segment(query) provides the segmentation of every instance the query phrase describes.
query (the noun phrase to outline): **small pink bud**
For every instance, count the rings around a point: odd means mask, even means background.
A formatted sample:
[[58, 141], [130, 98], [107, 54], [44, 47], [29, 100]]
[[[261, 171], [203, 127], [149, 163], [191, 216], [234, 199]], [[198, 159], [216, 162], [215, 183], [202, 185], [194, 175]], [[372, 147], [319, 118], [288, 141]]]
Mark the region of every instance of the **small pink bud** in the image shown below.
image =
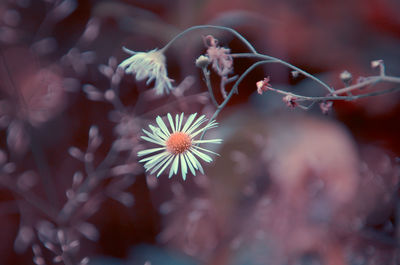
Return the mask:
[[109, 101], [113, 101], [114, 100], [116, 96], [114, 91], [112, 89], [108, 89], [104, 94], [104, 98]]
[[281, 99], [285, 102], [288, 107], [294, 108], [298, 106], [298, 103], [296, 102], [297, 98], [291, 95], [287, 95]]
[[88, 264], [90, 260], [88, 259], [90, 258], [86, 257], [82, 259], [80, 263], [80, 265], [84, 265]]
[[299, 75], [300, 74], [299, 71], [293, 70], [295, 71], [291, 71], [291, 74], [293, 78], [297, 78]]
[[76, 147], [70, 147], [68, 151], [71, 156], [79, 160], [83, 160], [84, 158], [84, 154], [81, 150]]
[[352, 74], [349, 72], [345, 70], [346, 71], [344, 71], [340, 74], [340, 78], [345, 85], [347, 85], [351, 84], [352, 78]]
[[375, 61], [371, 61], [371, 67], [374, 68], [375, 68], [381, 65], [382, 63], [383, 65], [383, 60], [373, 60]]
[[262, 93], [267, 91], [273, 88], [271, 86], [269, 83], [270, 79], [271, 78], [268, 77], [264, 78], [264, 79], [257, 82], [256, 81], [257, 90], [258, 94], [262, 95]]
[[332, 108], [333, 102], [331, 101], [325, 101], [327, 102], [322, 102], [320, 103], [320, 107], [322, 111], [323, 114], [327, 114], [330, 109]]
[[82, 172], [78, 171], [74, 173], [73, 178], [73, 187], [76, 187], [82, 183], [83, 179], [83, 177], [84, 177]]
[[89, 130], [89, 138], [93, 138], [98, 136], [99, 134], [99, 130], [97, 126], [96, 125], [92, 125]]

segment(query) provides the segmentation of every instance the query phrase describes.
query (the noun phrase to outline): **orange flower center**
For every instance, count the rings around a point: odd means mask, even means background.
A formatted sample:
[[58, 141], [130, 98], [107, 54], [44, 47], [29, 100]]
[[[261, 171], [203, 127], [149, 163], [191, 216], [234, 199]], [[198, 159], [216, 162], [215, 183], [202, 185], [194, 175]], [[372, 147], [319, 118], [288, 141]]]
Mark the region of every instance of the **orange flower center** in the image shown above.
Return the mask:
[[189, 149], [192, 145], [192, 141], [190, 137], [186, 133], [180, 132], [174, 132], [176, 133], [171, 134], [167, 141], [166, 140], [166, 145], [167, 149], [170, 153], [175, 155], [183, 153]]

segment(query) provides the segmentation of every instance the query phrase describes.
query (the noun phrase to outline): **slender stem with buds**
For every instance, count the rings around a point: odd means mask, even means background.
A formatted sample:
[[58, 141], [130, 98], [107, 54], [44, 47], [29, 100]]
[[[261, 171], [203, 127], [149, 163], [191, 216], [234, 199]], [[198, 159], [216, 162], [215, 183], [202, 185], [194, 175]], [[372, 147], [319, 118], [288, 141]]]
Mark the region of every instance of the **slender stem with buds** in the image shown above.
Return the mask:
[[[336, 90], [335, 90], [323, 81], [311, 74], [291, 64], [277, 58], [271, 56], [255, 53], [246, 53], [230, 54], [234, 58], [254, 58], [264, 60], [255, 63], [246, 70], [240, 77], [234, 85], [229, 93], [221, 104], [217, 106], [217, 108], [209, 122], [213, 122], [229, 101], [234, 93], [238, 92], [237, 88], [242, 81], [246, 76], [248, 74], [259, 65], [267, 63], [278, 63], [286, 66], [300, 73], [316, 82], [329, 92], [326, 96], [304, 96], [278, 89], [272, 88], [267, 89], [283, 95], [293, 97], [297, 102], [304, 101], [311, 101], [311, 103], [308, 107], [306, 106], [299, 105], [300, 108], [307, 109], [311, 107], [316, 102], [339, 100], [344, 100], [349, 101], [367, 97], [380, 95], [394, 92], [400, 90], [400, 87], [396, 87], [388, 89], [356, 95], [351, 94], [352, 91], [370, 86], [373, 86], [378, 83], [384, 82], [400, 84], [400, 77], [386, 76], [383, 62], [379, 63], [380, 74], [377, 76], [372, 76], [359, 83]], [[214, 96], [210, 84], [207, 84], [212, 99]], [[204, 130], [200, 138], [202, 140], [206, 132], [206, 130]], [[347, 96], [342, 96], [340, 95], [347, 92]]]
[[337, 95], [348, 92], [365, 87], [370, 85], [374, 85], [381, 82], [395, 83], [399, 83], [400, 85], [400, 79], [399, 77], [395, 77], [383, 75], [378, 75], [380, 76], [372, 76], [367, 78], [366, 80], [356, 84], [336, 90], [331, 94], [336, 95]]
[[[102, 162], [95, 169], [91, 170], [84, 182], [80, 186], [76, 194], [80, 194], [84, 193], [88, 194], [96, 188], [98, 183], [104, 178], [109, 171], [109, 167], [114, 163], [117, 158], [118, 151], [113, 147], [112, 147]], [[79, 207], [81, 205], [74, 200], [68, 200], [58, 215], [57, 220], [61, 225], [67, 223]]]
[[[238, 88], [239, 85], [248, 74], [254, 69], [258, 66], [266, 63], [270, 63], [272, 61], [270, 60], [265, 60], [263, 61], [257, 62], [255, 63], [246, 70], [239, 78], [235, 83], [229, 93], [225, 99], [217, 108], [213, 115], [210, 119], [208, 123], [208, 124], [215, 120], [216, 118], [222, 110], [227, 104], [233, 95], [233, 94], [237, 92]], [[201, 135], [200, 140], [202, 140], [207, 130], [204, 130]]]
[[34, 194], [28, 191], [22, 191], [17, 187], [9, 181], [4, 178], [4, 176], [0, 176], [3, 179], [0, 179], [0, 186], [3, 186], [14, 193], [16, 195], [20, 197], [25, 201], [34, 207], [42, 213], [47, 216], [52, 220], [56, 220], [57, 213], [55, 207], [54, 209], [52, 205], [50, 205], [45, 201], [38, 197]]
[[331, 87], [321, 80], [313, 75], [289, 63], [277, 58], [271, 56], [255, 53], [240, 53], [238, 54], [232, 54], [230, 55], [234, 58], [253, 58], [265, 60], [271, 60], [272, 63], [278, 63], [286, 66], [293, 70], [298, 72], [311, 79], [318, 83], [322, 86], [329, 92], [334, 92], [334, 91]]
[[296, 98], [296, 101], [310, 101], [317, 102], [326, 101], [341, 100], [350, 101], [366, 97], [375, 96], [381, 95], [394, 92], [400, 90], [400, 87], [394, 87], [394, 88], [378, 91], [376, 91], [369, 93], [357, 95], [347, 96], [329, 96], [315, 97], [303, 96], [288, 92], [278, 89], [270, 88], [270, 90], [278, 93], [284, 95], [288, 95]]

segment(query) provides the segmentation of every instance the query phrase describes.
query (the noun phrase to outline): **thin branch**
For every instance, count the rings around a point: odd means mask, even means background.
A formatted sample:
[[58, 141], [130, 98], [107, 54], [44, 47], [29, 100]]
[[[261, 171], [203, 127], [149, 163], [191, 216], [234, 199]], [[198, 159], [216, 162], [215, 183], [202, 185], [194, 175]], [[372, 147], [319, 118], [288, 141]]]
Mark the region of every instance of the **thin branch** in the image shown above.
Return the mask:
[[[250, 66], [239, 78], [235, 83], [230, 91], [228, 95], [225, 99], [218, 107], [211, 118], [210, 119], [208, 123], [209, 125], [213, 120], [217, 119], [216, 118], [229, 101], [234, 93], [237, 93], [239, 84], [240, 84], [247, 75], [258, 66], [264, 64], [269, 63], [272, 61], [270, 60], [265, 60], [263, 61], [257, 62]], [[199, 139], [202, 140], [207, 130], [204, 130], [201, 135]]]
[[[84, 193], [88, 194], [92, 191], [97, 187], [99, 182], [105, 177], [109, 170], [109, 168], [115, 161], [117, 157], [118, 151], [112, 147], [106, 156], [96, 169], [92, 171], [92, 173], [88, 175], [84, 182], [81, 184], [75, 194], [80, 194]], [[79, 203], [74, 200], [68, 200], [63, 207], [59, 213], [57, 219], [60, 224], [64, 224], [67, 223], [81, 205], [81, 203]]]
[[27, 127], [31, 140], [31, 150], [34, 157], [35, 162], [38, 169], [39, 173], [46, 196], [49, 202], [51, 202], [57, 208], [59, 201], [57, 195], [56, 186], [53, 179], [51, 175], [50, 169], [44, 152], [40, 143], [37, 142], [37, 138], [34, 133], [34, 128], [28, 124]]
[[270, 88], [269, 90], [276, 92], [283, 95], [289, 95], [296, 98], [296, 101], [312, 101], [317, 102], [326, 101], [341, 100], [350, 101], [362, 98], [381, 95], [390, 93], [395, 92], [400, 90], [400, 87], [394, 87], [394, 88], [378, 91], [376, 91], [369, 93], [357, 95], [347, 96], [324, 96], [320, 97], [304, 96], [288, 92], [278, 89]]
[[33, 206], [52, 220], [56, 220], [57, 215], [57, 211], [50, 205], [45, 201], [38, 197], [34, 194], [28, 191], [22, 191], [20, 190], [15, 186], [4, 179], [4, 176], [1, 176], [0, 180], [0, 184], [20, 197]]
[[249, 50], [253, 53], [257, 53], [254, 47], [239, 33], [236, 30], [222, 26], [210, 25], [200, 25], [198, 26], [194, 26], [187, 29], [183, 31], [177, 35], [164, 46], [161, 50], [164, 52], [176, 41], [181, 38], [188, 33], [195, 30], [213, 29], [217, 29], [227, 31], [231, 33], [236, 36], [239, 40], [243, 42]]
[[357, 84], [339, 89], [334, 91], [334, 92], [331, 94], [336, 95], [348, 92], [365, 87], [369, 85], [374, 85], [380, 82], [399, 83], [400, 83], [400, 78], [398, 77], [387, 76], [383, 76], [379, 75], [381, 76], [374, 76], [368, 77], [365, 81], [357, 83]]
[[206, 83], [211, 99], [211, 100], [216, 107], [219, 105], [215, 98], [212, 87], [210, 79], [210, 73], [207, 69], [207, 67], [202, 67], [202, 72], [205, 78]]
[[232, 54], [230, 55], [234, 58], [254, 58], [266, 60], [270, 60], [274, 63], [278, 63], [286, 66], [291, 69], [296, 71], [313, 80], [318, 83], [323, 87], [329, 92], [332, 93], [334, 92], [333, 88], [332, 88], [324, 82], [318, 78], [307, 72], [295, 66], [280, 59], [271, 56], [255, 53], [239, 53], [237, 54]]
[[221, 76], [220, 85], [220, 91], [224, 99], [227, 97], [227, 94], [225, 86], [227, 78], [224, 75], [222, 78]]

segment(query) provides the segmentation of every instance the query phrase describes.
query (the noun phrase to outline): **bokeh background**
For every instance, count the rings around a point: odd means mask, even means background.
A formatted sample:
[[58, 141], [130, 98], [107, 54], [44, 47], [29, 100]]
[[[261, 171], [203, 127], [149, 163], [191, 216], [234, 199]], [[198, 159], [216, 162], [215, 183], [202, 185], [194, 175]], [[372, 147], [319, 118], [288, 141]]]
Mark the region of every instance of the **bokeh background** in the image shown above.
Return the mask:
[[[350, 102], [335, 102], [329, 115], [323, 115], [318, 106], [308, 111], [287, 108], [280, 97], [271, 93], [257, 94], [255, 83], [268, 75], [272, 86], [298, 93], [314, 94], [321, 90], [316, 85], [303, 77], [293, 78], [288, 69], [275, 64], [256, 70], [245, 79], [231, 101], [218, 118], [220, 127], [207, 135], [224, 138], [214, 164], [205, 167], [206, 175], [191, 177], [185, 182], [178, 177], [156, 179], [143, 173], [134, 155], [126, 155], [122, 163], [133, 167], [132, 174], [126, 174], [133, 183], [124, 190], [135, 198], [132, 205], [122, 198], [104, 199], [88, 220], [76, 256], [91, 258], [91, 264], [178, 264], [399, 264], [399, 219], [400, 94], [392, 94]], [[346, 1], [300, 0], [220, 0], [212, 1], [190, 0], [102, 1], [52, 0], [2, 0], [0, 4], [0, 37], [1, 53], [0, 82], [1, 148], [16, 167], [14, 174], [22, 187], [44, 198], [48, 195], [43, 185], [51, 185], [55, 204], [60, 208], [67, 200], [65, 193], [71, 186], [73, 173], [84, 166], [68, 154], [69, 147], [87, 148], [88, 130], [95, 123], [104, 139], [95, 156], [95, 161], [101, 161], [120, 134], [121, 120], [116, 122], [112, 104], [96, 100], [97, 92], [87, 93], [93, 87], [97, 91], [107, 91], [116, 64], [129, 56], [120, 49], [124, 46], [135, 51], [147, 51], [164, 45], [174, 36], [188, 27], [201, 24], [223, 25], [237, 30], [260, 52], [285, 60], [319, 77], [335, 88], [343, 87], [339, 74], [345, 70], [352, 72], [354, 83], [358, 78], [378, 74], [370, 66], [371, 60], [384, 59], [388, 75], [400, 76], [400, 3], [395, 0], [352, 0]], [[167, 97], [154, 97], [143, 82], [136, 82], [132, 76], [123, 76], [118, 84], [122, 101], [136, 118], [131, 126], [142, 127], [152, 122], [157, 114], [202, 112], [210, 116], [214, 110], [208, 99], [200, 71], [194, 64], [195, 59], [206, 50], [202, 37], [210, 33], [233, 52], [246, 52], [246, 47], [231, 35], [215, 30], [204, 30], [191, 33], [176, 43], [166, 54], [169, 74], [179, 89]], [[33, 264], [32, 243], [42, 244], [39, 239], [27, 240], [43, 226], [46, 218], [24, 204], [16, 193], [2, 187], [0, 191], [0, 264]], [[235, 73], [242, 73], [253, 61], [244, 59], [233, 62]], [[218, 75], [211, 75], [218, 99], [221, 103]], [[102, 184], [91, 196], [106, 193], [110, 180]], [[43, 248], [46, 264], [52, 264], [53, 253]], [[21, 240], [21, 227], [30, 227]], [[42, 183], [42, 175], [50, 176]]]

